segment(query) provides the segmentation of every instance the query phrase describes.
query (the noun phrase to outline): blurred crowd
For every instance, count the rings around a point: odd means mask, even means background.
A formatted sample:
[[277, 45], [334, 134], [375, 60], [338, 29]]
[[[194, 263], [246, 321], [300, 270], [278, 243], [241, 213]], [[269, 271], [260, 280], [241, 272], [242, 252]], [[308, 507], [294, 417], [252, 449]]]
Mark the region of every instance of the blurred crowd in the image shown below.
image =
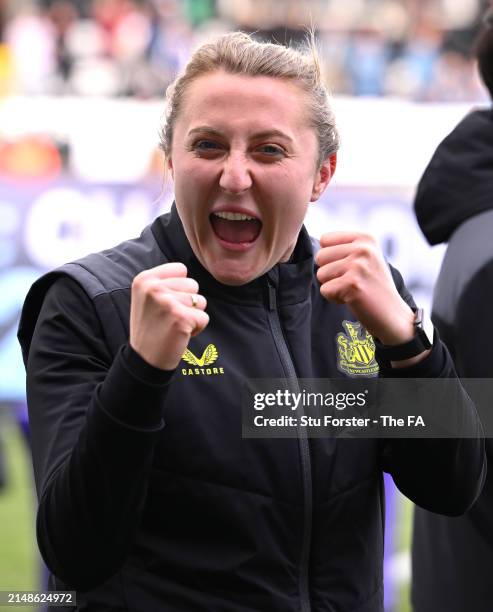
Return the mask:
[[0, 87], [2, 93], [108, 96], [133, 96], [147, 99], [162, 96], [166, 86], [183, 64], [191, 48], [210, 35], [235, 28], [256, 32], [259, 37], [283, 42], [300, 40], [305, 36], [306, 26], [312, 23], [316, 28], [326, 62], [327, 78], [335, 94], [383, 96], [392, 95], [420, 101], [480, 101], [486, 98], [476, 76], [472, 59], [473, 41], [488, 0], [32, 0], [0, 0]]

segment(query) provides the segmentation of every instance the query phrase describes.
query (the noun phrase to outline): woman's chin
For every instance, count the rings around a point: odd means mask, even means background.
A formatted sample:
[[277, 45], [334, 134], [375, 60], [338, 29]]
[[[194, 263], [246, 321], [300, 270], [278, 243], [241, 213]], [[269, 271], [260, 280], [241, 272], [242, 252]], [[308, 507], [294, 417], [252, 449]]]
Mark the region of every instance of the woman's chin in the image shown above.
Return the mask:
[[240, 286], [246, 284], [255, 279], [259, 275], [243, 273], [236, 271], [226, 272], [228, 271], [216, 271], [212, 270], [211, 272], [215, 279], [219, 282], [225, 285], [234, 286]]
[[222, 262], [215, 265], [207, 266], [207, 268], [214, 278], [219, 282], [225, 285], [238, 286], [246, 284], [252, 281], [263, 273], [264, 271], [260, 269], [253, 269], [250, 267], [245, 267], [243, 268], [239, 262], [233, 263], [230, 265], [224, 265], [226, 262]]
[[208, 243], [205, 248], [197, 249], [199, 261], [217, 281], [225, 285], [238, 286], [246, 284], [257, 278], [266, 272], [275, 262], [269, 266], [269, 257], [259, 240], [248, 249], [237, 251], [226, 249], [221, 245], [216, 242]]

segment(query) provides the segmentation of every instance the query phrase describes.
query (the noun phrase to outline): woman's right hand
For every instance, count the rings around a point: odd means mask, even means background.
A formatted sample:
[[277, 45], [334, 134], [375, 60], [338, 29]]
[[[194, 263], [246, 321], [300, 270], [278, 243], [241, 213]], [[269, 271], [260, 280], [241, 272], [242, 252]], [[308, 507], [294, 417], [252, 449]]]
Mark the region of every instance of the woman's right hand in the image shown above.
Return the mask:
[[207, 303], [205, 297], [199, 294], [199, 286], [195, 280], [187, 277], [187, 267], [181, 263], [167, 263], [139, 273], [133, 280], [131, 295], [130, 326], [130, 345], [146, 362], [155, 367], [165, 370], [171, 370], [176, 368], [184, 353], [191, 337], [200, 333], [208, 324], [209, 318], [205, 310]]

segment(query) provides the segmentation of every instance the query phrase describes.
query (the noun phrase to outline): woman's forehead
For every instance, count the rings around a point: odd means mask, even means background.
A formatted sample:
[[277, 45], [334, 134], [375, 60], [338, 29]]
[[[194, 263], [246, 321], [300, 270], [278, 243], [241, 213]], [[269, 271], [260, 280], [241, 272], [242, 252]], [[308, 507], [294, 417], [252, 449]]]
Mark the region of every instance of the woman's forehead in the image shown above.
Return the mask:
[[[197, 122], [201, 124], [210, 120], [219, 120], [224, 123], [233, 122], [259, 122], [259, 130], [281, 125], [294, 129], [306, 126], [308, 110], [307, 96], [301, 88], [292, 82], [278, 78], [266, 76], [252, 76], [241, 74], [232, 74], [221, 71], [217, 71], [199, 77], [190, 83], [185, 93], [184, 104], [179, 115], [188, 124]], [[264, 128], [260, 128], [260, 124], [265, 124]]]

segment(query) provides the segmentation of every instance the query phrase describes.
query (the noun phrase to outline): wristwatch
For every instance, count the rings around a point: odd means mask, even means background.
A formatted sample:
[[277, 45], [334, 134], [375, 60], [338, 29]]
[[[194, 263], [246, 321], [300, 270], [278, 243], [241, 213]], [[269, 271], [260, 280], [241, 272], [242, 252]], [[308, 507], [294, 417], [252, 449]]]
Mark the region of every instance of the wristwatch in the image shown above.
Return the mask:
[[415, 312], [415, 321], [414, 319], [415, 334], [413, 338], [407, 342], [396, 345], [384, 345], [378, 339], [374, 338], [375, 344], [381, 357], [388, 361], [398, 361], [414, 357], [431, 348], [433, 344], [433, 325], [430, 319], [425, 314], [423, 308], [418, 308]]

